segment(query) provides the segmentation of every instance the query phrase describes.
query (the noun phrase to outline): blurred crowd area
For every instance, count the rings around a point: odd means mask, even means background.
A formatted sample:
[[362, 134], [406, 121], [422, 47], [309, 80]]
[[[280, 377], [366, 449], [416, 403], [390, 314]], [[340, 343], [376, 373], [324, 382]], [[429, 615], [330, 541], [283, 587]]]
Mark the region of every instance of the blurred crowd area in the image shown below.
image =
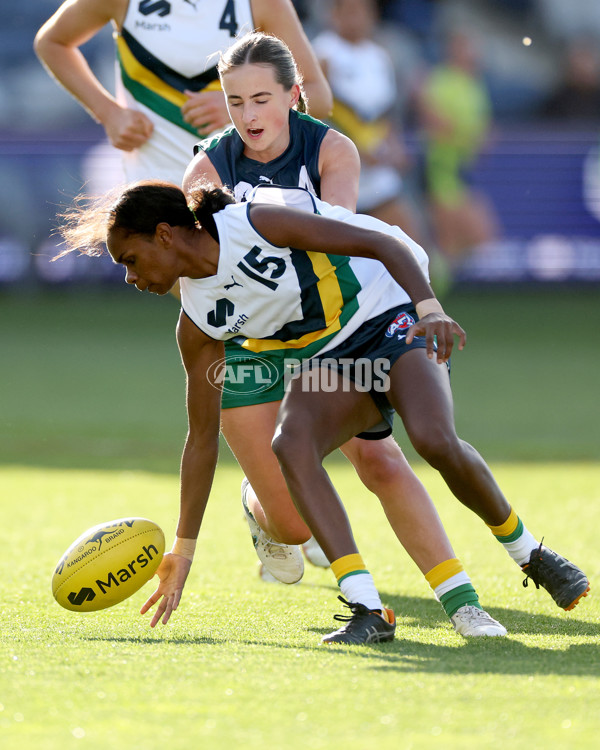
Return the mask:
[[[358, 209], [401, 224], [430, 251], [435, 275], [460, 282], [600, 281], [600, 1], [594, 0], [351, 0], [295, 0], [295, 7], [330, 81], [336, 102], [331, 124], [352, 136], [359, 147], [364, 171], [364, 200]], [[119, 153], [106, 144], [103, 130], [46, 74], [31, 47], [37, 30], [59, 5], [58, 0], [32, 0], [14, 6], [0, 32], [0, 285], [112, 282], [122, 274], [109, 264], [86, 258], [49, 263], [58, 242], [53, 234], [56, 213], [86, 186], [88, 192], [102, 192], [121, 180]], [[114, 90], [114, 49], [111, 28], [106, 28], [82, 48], [93, 70], [108, 89]], [[379, 205], [372, 197], [382, 189]]]

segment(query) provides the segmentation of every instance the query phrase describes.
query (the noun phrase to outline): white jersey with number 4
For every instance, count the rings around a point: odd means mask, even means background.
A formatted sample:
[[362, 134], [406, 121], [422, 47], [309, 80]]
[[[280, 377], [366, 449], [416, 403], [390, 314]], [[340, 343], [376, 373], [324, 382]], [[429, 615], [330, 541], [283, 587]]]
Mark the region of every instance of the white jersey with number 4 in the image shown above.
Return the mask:
[[153, 123], [154, 131], [148, 142], [134, 152], [122, 152], [127, 180], [160, 178], [180, 184], [185, 170], [193, 155], [193, 148], [199, 137], [198, 131], [182, 119], [181, 107], [188, 98], [184, 91], [221, 90], [216, 67], [219, 55], [235, 42], [235, 38], [254, 29], [250, 0], [130, 0], [122, 31], [116, 34], [117, 56], [117, 98], [123, 105], [142, 111]]

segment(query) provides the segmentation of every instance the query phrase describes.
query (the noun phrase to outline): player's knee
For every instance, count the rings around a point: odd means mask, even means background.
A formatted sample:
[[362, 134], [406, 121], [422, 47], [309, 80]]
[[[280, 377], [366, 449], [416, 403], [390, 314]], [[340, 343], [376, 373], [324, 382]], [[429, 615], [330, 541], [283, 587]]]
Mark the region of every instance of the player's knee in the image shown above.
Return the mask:
[[411, 441], [415, 449], [420, 456], [431, 465], [436, 468], [440, 468], [459, 450], [458, 441], [455, 433], [444, 429], [440, 427], [430, 426], [411, 434]]
[[361, 479], [367, 488], [376, 494], [379, 488], [385, 485], [394, 484], [401, 478], [407, 465], [400, 447], [392, 440], [373, 440], [375, 441], [356, 439], [352, 447], [352, 452], [349, 456]]
[[307, 542], [311, 535], [310, 531], [297, 512], [293, 515], [282, 517], [270, 518], [270, 527], [273, 533], [273, 537], [282, 543], [290, 545], [299, 545]]
[[305, 451], [304, 449], [310, 440], [310, 435], [300, 420], [286, 418], [281, 422], [277, 428], [271, 443], [271, 447], [281, 466], [289, 469], [301, 462]]

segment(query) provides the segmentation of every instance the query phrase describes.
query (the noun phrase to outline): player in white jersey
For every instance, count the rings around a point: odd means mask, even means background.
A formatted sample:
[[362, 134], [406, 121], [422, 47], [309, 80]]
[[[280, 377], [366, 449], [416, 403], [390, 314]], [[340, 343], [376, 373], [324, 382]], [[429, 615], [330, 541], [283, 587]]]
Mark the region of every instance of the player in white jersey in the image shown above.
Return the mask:
[[[127, 180], [157, 177], [180, 183], [198, 137], [221, 128], [230, 121], [216, 70], [217, 55], [229, 46], [237, 36], [257, 27], [285, 39], [303, 72], [306, 92], [315, 116], [326, 116], [331, 108], [331, 93], [290, 0], [212, 0], [205, 2], [178, 0], [67, 0], [36, 34], [35, 50], [50, 74], [76, 98], [95, 120], [103, 125], [110, 144], [123, 152], [123, 162]], [[114, 27], [117, 55], [117, 97], [108, 92], [90, 69], [79, 48], [108, 23]]]
[[357, 205], [358, 212], [368, 213], [389, 223], [401, 226], [412, 236], [418, 239], [424, 234], [414, 207], [411, 203], [403, 175], [410, 164], [395, 111], [399, 95], [394, 66], [386, 49], [374, 40], [379, 14], [376, 0], [332, 0], [328, 27], [311, 41], [331, 87], [334, 100], [332, 113], [328, 120], [331, 125], [352, 139], [359, 149], [361, 160], [360, 188]]
[[[216, 340], [238, 339], [250, 351], [261, 352], [270, 345], [269, 340], [283, 341], [292, 350], [302, 351], [308, 342], [319, 342], [318, 351], [322, 353], [346, 340], [366, 321], [395, 307], [411, 303], [411, 298], [394, 280], [383, 265], [369, 258], [357, 257], [315, 257], [309, 254], [310, 264], [305, 263], [306, 253], [288, 248], [276, 248], [254, 229], [247, 206], [236, 203], [213, 215], [220, 247], [218, 272], [214, 275], [200, 279], [181, 278], [181, 307], [199, 329]], [[301, 188], [284, 188], [269, 185], [255, 188], [248, 196], [249, 203], [286, 206], [318, 214], [363, 228], [387, 233], [400, 239], [410, 250], [426, 278], [428, 265], [427, 254], [398, 227], [391, 227], [372, 217], [353, 213], [343, 207], [330, 205]], [[269, 291], [267, 305], [264, 294], [265, 288]]]
[[[151, 625], [167, 621], [178, 604], [188, 573], [217, 462], [220, 395], [210, 377], [212, 365], [223, 357], [223, 340], [239, 335], [239, 324], [265, 326], [266, 338], [293, 344], [298, 335], [313, 335], [317, 351], [300, 350], [312, 362], [323, 363], [324, 351], [341, 379], [347, 360], [384, 358], [388, 360], [384, 395], [373, 385], [366, 389], [351, 368], [349, 381], [338, 380], [335, 388], [306, 388], [303, 374], [293, 379], [282, 403], [273, 445], [295, 503], [327, 555], [351, 611], [347, 625], [323, 640], [336, 643], [363, 643], [392, 640], [395, 632], [394, 613], [383, 607], [374, 583], [357, 551], [345, 511], [322, 466], [323, 458], [353, 435], [376, 426], [392, 409], [401, 416], [408, 435], [420, 454], [439, 471], [455, 496], [495, 529], [506, 531], [513, 512], [480, 454], [456, 435], [447, 367], [456, 334], [463, 348], [466, 334], [441, 308], [411, 247], [382, 223], [378, 232], [362, 227], [362, 218], [346, 211], [341, 221], [326, 217], [340, 211], [319, 203], [324, 216], [280, 205], [238, 204], [220, 188], [198, 186], [189, 204], [179, 188], [153, 180], [134, 184], [87, 207], [80, 207], [67, 216], [62, 230], [68, 249], [101, 255], [105, 242], [114, 261], [126, 267], [126, 282], [157, 294], [167, 294], [178, 278], [186, 288], [178, 328], [178, 342], [187, 375], [188, 435], [181, 468], [181, 506], [175, 546], [159, 567], [160, 586], [141, 609], [143, 613], [159, 601]], [[523, 570], [569, 610], [589, 591], [588, 579], [575, 565], [540, 544], [527, 532], [519, 553], [530, 547]], [[416, 307], [416, 316], [406, 326], [406, 310], [396, 304], [382, 314], [368, 316], [349, 336], [344, 331], [365, 304], [376, 314], [380, 287], [390, 275]], [[327, 325], [332, 286], [315, 275], [305, 277], [300, 259], [294, 263], [293, 252], [308, 258], [321, 255], [340, 264], [331, 274], [346, 291], [337, 297], [338, 316]], [[203, 302], [202, 280], [218, 285], [238, 268], [242, 274], [231, 292], [234, 299], [220, 297], [221, 310]], [[280, 281], [288, 276], [298, 284], [285, 283], [290, 306], [277, 306], [272, 320], [265, 319]], [[351, 257], [363, 262], [365, 272], [344, 277]], [[199, 299], [190, 315], [185, 307], [195, 296]], [[505, 629], [493, 620], [496, 630], [489, 635], [504, 635]], [[280, 189], [281, 196], [298, 194], [298, 189]], [[299, 287], [308, 306], [297, 305]], [[375, 269], [382, 262], [388, 272]]]

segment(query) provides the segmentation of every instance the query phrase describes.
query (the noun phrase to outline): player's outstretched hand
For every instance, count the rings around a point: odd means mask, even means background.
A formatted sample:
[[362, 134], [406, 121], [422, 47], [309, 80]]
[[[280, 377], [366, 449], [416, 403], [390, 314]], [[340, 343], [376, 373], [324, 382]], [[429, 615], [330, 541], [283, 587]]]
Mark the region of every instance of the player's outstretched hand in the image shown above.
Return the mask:
[[220, 129], [231, 122], [227, 108], [223, 91], [212, 91], [200, 92], [184, 91], [189, 98], [183, 105], [181, 109], [183, 119], [197, 129], [200, 135], [207, 135], [215, 130]]
[[458, 337], [459, 341], [458, 346], [459, 350], [463, 349], [466, 343], [466, 333], [458, 323], [444, 313], [438, 312], [433, 312], [424, 316], [409, 329], [406, 338], [406, 343], [410, 344], [416, 335], [426, 337], [426, 350], [428, 358], [432, 359], [435, 353], [434, 342], [437, 341], [437, 362], [441, 364], [446, 363], [450, 357], [454, 344], [454, 336]]
[[145, 614], [154, 604], [159, 603], [150, 624], [154, 628], [161, 618], [163, 625], [167, 623], [173, 611], [177, 609], [191, 565], [191, 561], [185, 557], [171, 553], [166, 553], [156, 573], [160, 579], [160, 585], [141, 608], [140, 613]]

